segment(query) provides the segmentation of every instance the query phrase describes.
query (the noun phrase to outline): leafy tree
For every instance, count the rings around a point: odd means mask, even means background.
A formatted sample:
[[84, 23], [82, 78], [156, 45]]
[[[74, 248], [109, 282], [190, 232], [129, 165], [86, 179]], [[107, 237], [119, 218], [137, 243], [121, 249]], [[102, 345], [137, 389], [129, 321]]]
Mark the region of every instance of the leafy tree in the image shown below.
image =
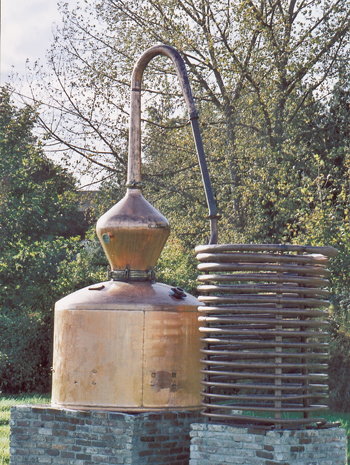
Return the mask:
[[[152, 0], [137, 2], [110, 0], [106, 2], [94, 2], [84, 13], [80, 9], [70, 12], [67, 5], [63, 5], [64, 27], [57, 34], [50, 55], [53, 76], [46, 90], [51, 91], [56, 103], [62, 103], [67, 125], [75, 118], [84, 122], [83, 142], [94, 135], [110, 149], [105, 154], [112, 155], [122, 163], [113, 147], [124, 133], [119, 123], [125, 124], [121, 114], [127, 110], [131, 69], [140, 51], [157, 42], [171, 44], [181, 51], [189, 69], [194, 87], [202, 93], [197, 98], [212, 103], [212, 110], [217, 109], [227, 130], [228, 137], [234, 148], [236, 128], [253, 129], [263, 133], [273, 147], [284, 137], [285, 130], [297, 116], [312, 92], [328, 83], [346, 62], [350, 14], [345, 0], [326, 2], [315, 0], [307, 3], [293, 0], [289, 2], [279, 1], [273, 2], [234, 1], [220, 0], [213, 5], [207, 0], [194, 1]], [[164, 61], [153, 67], [152, 74], [145, 75], [145, 88], [152, 89], [158, 94], [174, 97], [179, 92], [172, 79], [172, 70]], [[78, 145], [78, 133], [74, 132], [72, 138], [76, 145], [71, 147], [83, 151], [88, 158], [99, 153], [90, 146]], [[244, 113], [238, 104], [243, 98], [245, 105]], [[253, 118], [247, 108], [248, 104], [255, 114]], [[257, 114], [263, 123], [256, 126]], [[119, 132], [110, 133], [113, 126]]]
[[0, 229], [3, 240], [0, 246], [1, 250], [7, 247], [8, 241], [16, 241], [20, 239], [31, 241], [59, 236], [67, 237], [83, 233], [77, 214], [77, 204], [76, 183], [75, 179], [59, 166], [55, 164], [44, 155], [41, 145], [32, 134], [36, 116], [32, 108], [17, 109], [11, 104], [10, 93], [6, 88], [2, 88], [0, 96], [0, 136], [1, 140], [0, 153], [0, 176], [2, 189], [0, 195]]
[[10, 88], [0, 88], [0, 178], [1, 182], [0, 205], [0, 228], [2, 240], [0, 247], [0, 390], [11, 392], [49, 389], [50, 380], [53, 303], [77, 287], [81, 287], [92, 280], [92, 271], [87, 264], [88, 253], [81, 248], [80, 238], [69, 238], [83, 231], [77, 222], [78, 214], [74, 178], [44, 155], [40, 143], [32, 134], [37, 115], [31, 107], [16, 108], [12, 102]]
[[[52, 73], [45, 77], [37, 66], [33, 70], [33, 93], [33, 100], [43, 103], [40, 123], [52, 139], [67, 151], [67, 161], [75, 164], [73, 154], [86, 160], [88, 168], [95, 166], [99, 177], [113, 177], [113, 181], [103, 187], [107, 193], [119, 199], [125, 178], [130, 75], [136, 58], [149, 46], [160, 42], [174, 46], [184, 57], [201, 116], [204, 141], [215, 192], [222, 214], [220, 241], [295, 242], [336, 245], [342, 251], [335, 265], [334, 291], [339, 298], [342, 286], [349, 286], [347, 269], [350, 253], [348, 246], [349, 163], [348, 98], [350, 8], [347, 0], [277, 0], [272, 2], [249, 0], [139, 0], [111, 0], [100, 2], [96, 0], [83, 9], [72, 11], [63, 3], [64, 26], [57, 33], [49, 55]], [[173, 227], [178, 251], [204, 241], [207, 234], [200, 220], [206, 209], [192, 139], [188, 129], [182, 100], [171, 62], [157, 57], [144, 75], [144, 130], [143, 135], [144, 177], [148, 199], [167, 215]], [[335, 299], [334, 314], [339, 323], [339, 313], [347, 312], [346, 299]], [[59, 128], [51, 122], [60, 120]]]
[[[57, 32], [49, 57], [52, 73], [46, 77], [37, 66], [33, 71], [33, 83], [40, 82], [39, 88], [33, 84], [33, 100], [49, 104], [42, 106], [41, 123], [50, 136], [65, 149], [70, 163], [74, 164], [77, 154], [86, 161], [89, 170], [95, 165], [97, 176], [113, 177], [113, 187], [120, 190], [125, 180], [130, 75], [136, 59], [147, 47], [160, 42], [172, 45], [180, 51], [186, 63], [201, 115], [207, 155], [216, 179], [215, 190], [217, 197], [225, 199], [223, 210], [224, 237], [233, 237], [230, 228], [234, 227], [234, 236], [255, 240], [291, 240], [298, 232], [293, 212], [299, 208], [300, 189], [305, 188], [304, 173], [311, 170], [310, 178], [313, 182], [319, 166], [312, 152], [321, 132], [327, 127], [311, 115], [325, 110], [335, 82], [340, 84], [347, 75], [350, 13], [346, 0], [313, 0], [307, 3], [301, 0], [266, 2], [221, 0], [213, 3], [208, 0], [143, 0], [139, 2], [112, 0], [96, 2], [70, 12], [66, 4], [61, 5], [64, 22], [63, 28]], [[182, 97], [169, 59], [156, 58], [144, 76], [144, 126], [143, 148], [148, 164], [144, 170], [148, 188], [154, 199], [171, 198], [175, 189], [196, 205], [205, 203], [200, 183], [192, 139], [187, 129]], [[188, 205], [180, 201], [177, 210], [189, 210]], [[299, 186], [290, 198], [289, 191], [296, 182]], [[268, 183], [271, 193], [267, 199], [265, 187]], [[185, 177], [195, 182], [181, 183]], [[50, 122], [60, 120], [59, 128]], [[179, 199], [179, 195], [173, 198], [173, 206]], [[257, 206], [258, 214], [251, 213]]]
[[[47, 76], [41, 74], [40, 68], [33, 68], [33, 82], [40, 82], [39, 88], [33, 85], [33, 99], [46, 104], [41, 106], [40, 121], [50, 137], [67, 149], [67, 157], [73, 162], [69, 150], [97, 168], [97, 174], [108, 178], [103, 189], [109, 200], [121, 198], [125, 177], [130, 75], [136, 58], [143, 50], [157, 42], [173, 45], [181, 52], [185, 60], [201, 117], [203, 138], [218, 204], [221, 209], [220, 241], [344, 243], [342, 235], [348, 221], [349, 184], [348, 151], [349, 146], [347, 89], [350, 13], [347, 0], [313, 0], [307, 3], [301, 0], [266, 2], [220, 0], [214, 3], [204, 0], [143, 0], [139, 2], [111, 0], [105, 2], [96, 2], [70, 12], [67, 5], [61, 5], [64, 22], [62, 30], [58, 30], [49, 55], [52, 72]], [[159, 58], [152, 61], [144, 76], [143, 176], [147, 198], [169, 217], [175, 235], [187, 249], [204, 241], [209, 233], [203, 227], [206, 206], [192, 139], [187, 123], [183, 103], [172, 65], [167, 59]], [[59, 128], [51, 124], [55, 116], [60, 122]]]

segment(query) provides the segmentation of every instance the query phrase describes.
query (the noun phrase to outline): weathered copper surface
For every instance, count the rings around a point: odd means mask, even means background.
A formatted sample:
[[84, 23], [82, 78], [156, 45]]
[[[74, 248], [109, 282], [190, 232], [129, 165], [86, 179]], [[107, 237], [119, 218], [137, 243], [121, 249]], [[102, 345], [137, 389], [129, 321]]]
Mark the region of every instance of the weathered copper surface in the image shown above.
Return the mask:
[[159, 45], [147, 50], [140, 58], [133, 71], [131, 105], [127, 193], [125, 197], [100, 218], [97, 224], [97, 233], [110, 264], [110, 276], [114, 281], [99, 284], [78, 291], [59, 301], [55, 308], [55, 327], [52, 405], [77, 408], [101, 408], [131, 411], [167, 409], [190, 409], [200, 407], [200, 373], [199, 350], [201, 346], [197, 314], [198, 300], [189, 295], [183, 295], [181, 289], [173, 293], [169, 286], [153, 283], [154, 276], [153, 269], [169, 234], [169, 223], [141, 194], [141, 82], [144, 69], [153, 57], [160, 54], [168, 56], [173, 61], [189, 111], [206, 192], [211, 222], [211, 241], [217, 241], [216, 208], [208, 174], [199, 130], [198, 117], [194, 104], [184, 63], [178, 52], [169, 46]]
[[[337, 255], [337, 251], [330, 247], [318, 247], [268, 244], [258, 245], [219, 244], [197, 247], [198, 269], [206, 273], [198, 278], [201, 284], [197, 289], [203, 294], [198, 298], [203, 304], [199, 307], [203, 348], [202, 372], [205, 376], [202, 404], [205, 408], [203, 414], [214, 421], [225, 421], [278, 428], [317, 422], [326, 423], [322, 418], [311, 417], [312, 412], [327, 408], [324, 400], [327, 396], [327, 343], [328, 313], [325, 309], [329, 304], [327, 299], [330, 271], [326, 268], [330, 257]], [[296, 418], [287, 417], [288, 412], [298, 414]]]
[[139, 189], [128, 189], [126, 196], [99, 219], [96, 226], [96, 231], [109, 262], [112, 270], [124, 270], [127, 265], [132, 270], [146, 270], [154, 267], [168, 237], [170, 232], [170, 227], [167, 219], [156, 210], [142, 195]]
[[152, 47], [145, 51], [140, 57], [135, 65], [132, 76], [131, 83], [130, 127], [129, 132], [129, 145], [127, 186], [136, 189], [141, 189], [141, 86], [143, 73], [149, 62], [155, 57], [159, 55], [164, 55], [170, 58], [173, 62], [183, 95], [185, 100], [189, 115], [204, 186], [206, 198], [208, 204], [211, 229], [210, 244], [217, 243], [217, 211], [214, 196], [212, 190], [198, 122], [199, 115], [195, 107], [194, 102], [184, 61], [178, 51], [169, 45], [160, 44]]
[[199, 302], [187, 293], [184, 299], [176, 299], [168, 285], [145, 282], [116, 282], [110, 281], [82, 289], [60, 300], [55, 306], [55, 325], [52, 404], [60, 407], [107, 409], [123, 411], [138, 411], [163, 409], [191, 409], [200, 407], [200, 372], [199, 351], [201, 344], [199, 340], [197, 307]]

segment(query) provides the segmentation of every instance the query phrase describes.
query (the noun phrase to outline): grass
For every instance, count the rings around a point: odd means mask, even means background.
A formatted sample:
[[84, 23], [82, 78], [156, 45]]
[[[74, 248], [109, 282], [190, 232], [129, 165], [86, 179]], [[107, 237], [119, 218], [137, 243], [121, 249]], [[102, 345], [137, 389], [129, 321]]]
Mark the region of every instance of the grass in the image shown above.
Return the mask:
[[[9, 442], [10, 428], [9, 424], [10, 416], [10, 406], [16, 405], [35, 404], [45, 404], [50, 403], [50, 395], [34, 395], [22, 395], [5, 397], [0, 398], [0, 465], [9, 465], [10, 461], [9, 456]], [[350, 413], [341, 413], [329, 411], [320, 413], [320, 417], [324, 418], [329, 422], [341, 422], [341, 427], [345, 429], [347, 433], [348, 443], [348, 459], [350, 464]]]
[[326, 413], [322, 413], [320, 416], [326, 419], [330, 422], [340, 422], [342, 428], [346, 429], [347, 439], [347, 457], [350, 465], [350, 413], [342, 413], [329, 411]]
[[9, 446], [9, 442], [10, 428], [9, 424], [10, 416], [10, 407], [14, 405], [35, 404], [44, 404], [50, 402], [50, 395], [39, 395], [34, 394], [30, 395], [4, 396], [0, 398], [0, 465], [7, 465], [10, 463]]

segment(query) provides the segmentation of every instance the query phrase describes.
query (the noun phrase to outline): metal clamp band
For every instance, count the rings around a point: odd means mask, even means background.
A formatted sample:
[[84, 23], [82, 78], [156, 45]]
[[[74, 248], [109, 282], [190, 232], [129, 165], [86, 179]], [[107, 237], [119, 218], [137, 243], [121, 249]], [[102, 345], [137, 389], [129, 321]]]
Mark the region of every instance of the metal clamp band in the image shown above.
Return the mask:
[[125, 184], [127, 185], [124, 185], [128, 188], [137, 189], [141, 189], [143, 187], [143, 183], [141, 182], [132, 181]]
[[107, 268], [107, 279], [115, 281], [156, 281], [156, 275], [155, 271], [151, 268], [147, 270], [130, 270], [130, 267], [127, 265], [124, 270], [110, 270], [109, 265]]
[[199, 119], [199, 113], [196, 109], [195, 111], [193, 111], [189, 114], [189, 118], [191, 122], [194, 119]]

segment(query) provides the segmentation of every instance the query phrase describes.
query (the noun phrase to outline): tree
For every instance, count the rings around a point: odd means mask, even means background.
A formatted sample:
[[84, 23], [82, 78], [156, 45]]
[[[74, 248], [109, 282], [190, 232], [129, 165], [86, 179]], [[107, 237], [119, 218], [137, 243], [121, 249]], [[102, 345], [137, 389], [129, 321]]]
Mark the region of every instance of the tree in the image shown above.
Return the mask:
[[[348, 98], [350, 9], [348, 0], [277, 0], [273, 2], [249, 0], [139, 0], [109, 0], [103, 2], [95, 1], [83, 9], [70, 10], [63, 4], [64, 27], [57, 32], [49, 57], [52, 73], [44, 76], [38, 66], [33, 69], [33, 100], [41, 104], [40, 122], [52, 142], [66, 152], [67, 160], [74, 164], [74, 156], [80, 156], [104, 178], [113, 177], [113, 181], [105, 181], [106, 204], [119, 199], [125, 178], [130, 71], [141, 52], [155, 43], [161, 42], [178, 48], [185, 60], [201, 116], [203, 136], [216, 196], [222, 213], [219, 233], [222, 242], [303, 242], [321, 245], [337, 245], [342, 251], [334, 267], [334, 328], [343, 320], [347, 326], [348, 296], [343, 297], [340, 290], [349, 287], [347, 272], [350, 254], [348, 245], [349, 163]], [[143, 142], [145, 191], [149, 200], [169, 217], [175, 233], [174, 245], [183, 264], [191, 245], [205, 241], [206, 234], [199, 219], [206, 209], [191, 137], [186, 121], [182, 100], [171, 63], [158, 57], [151, 64], [144, 77], [144, 133]], [[165, 277], [169, 261], [168, 252], [163, 259]], [[340, 335], [336, 329], [334, 340]]]
[[[334, 85], [345, 77], [348, 63], [350, 12], [347, 0], [311, 0], [263, 2], [221, 0], [214, 3], [207, 0], [143, 0], [137, 3], [126, 0], [110, 0], [106, 2], [95, 2], [82, 10], [69, 11], [67, 5], [61, 5], [64, 22], [63, 30], [58, 30], [49, 57], [52, 73], [43, 77], [39, 67], [33, 70], [34, 82], [40, 82], [44, 93], [41, 98], [37, 88], [33, 88], [33, 98], [48, 103], [40, 117], [43, 127], [58, 145], [86, 159], [89, 169], [95, 165], [100, 176], [114, 176], [113, 184], [119, 190], [125, 179], [129, 85], [132, 67], [140, 52], [157, 41], [172, 45], [180, 51], [187, 65], [196, 99], [202, 112], [202, 123], [208, 132], [207, 143], [212, 139], [210, 131], [218, 143], [214, 150], [207, 150], [209, 161], [213, 166], [218, 158], [227, 171], [218, 177], [215, 187], [218, 198], [223, 185], [223, 197], [231, 208], [222, 208], [227, 231], [233, 227], [240, 238], [249, 228], [247, 213], [251, 216], [252, 201], [257, 202], [260, 212], [259, 224], [268, 223], [266, 237], [291, 240], [294, 234], [287, 234], [283, 227], [287, 214], [278, 222], [269, 220], [278, 217], [278, 210], [286, 192], [278, 188], [267, 202], [263, 186], [271, 175], [276, 186], [281, 163], [285, 172], [290, 173], [295, 155], [301, 161], [294, 177], [286, 176], [285, 184], [296, 184], [305, 159], [317, 171], [308, 138], [320, 129], [310, 118], [310, 104], [315, 111], [327, 107], [327, 99]], [[187, 132], [182, 100], [171, 63], [160, 58], [153, 61], [144, 77], [145, 100], [143, 144], [149, 163], [145, 168], [147, 183], [155, 198], [170, 197], [174, 191], [174, 183], [165, 180], [172, 171], [164, 165], [173, 152], [175, 159], [180, 147], [183, 154], [181, 166], [175, 165], [175, 171], [187, 169], [187, 177], [197, 179], [195, 163], [187, 153], [194, 150]], [[196, 203], [204, 203], [202, 190], [183, 185], [181, 192]], [[254, 193], [259, 188], [264, 195], [246, 196], [254, 182]], [[298, 202], [293, 202], [282, 208], [296, 210]], [[258, 228], [250, 237], [258, 238], [262, 230]], [[152, 163], [157, 156], [166, 162]], [[182, 137], [187, 143], [178, 144]], [[303, 147], [299, 154], [295, 147]]]
[[[99, 176], [113, 176], [113, 181], [104, 185], [104, 190], [117, 199], [122, 195], [121, 188], [125, 180], [129, 86], [131, 71], [136, 58], [149, 46], [161, 42], [178, 48], [185, 60], [201, 116], [203, 136], [216, 196], [222, 213], [219, 232], [221, 242], [294, 242], [337, 246], [342, 252], [333, 266], [333, 362], [344, 347], [350, 347], [348, 334], [349, 286], [348, 270], [350, 259], [348, 224], [349, 220], [349, 165], [348, 97], [350, 8], [348, 0], [277, 0], [273, 2], [249, 0], [139, 0], [110, 0], [103, 2], [96, 1], [84, 10], [69, 11], [63, 4], [64, 26], [57, 34], [49, 56], [52, 69], [51, 76], [41, 76], [39, 67], [33, 70], [33, 77], [40, 82], [44, 95], [33, 88], [33, 99], [48, 103], [40, 117], [42, 125], [53, 141], [66, 150], [78, 154], [99, 170]], [[206, 240], [200, 218], [206, 210], [191, 136], [188, 130], [182, 100], [171, 63], [161, 58], [152, 62], [144, 77], [144, 133], [143, 142], [145, 191], [149, 200], [168, 216], [176, 236], [173, 242], [182, 265], [192, 246]], [[348, 378], [340, 362], [332, 373], [333, 389], [339, 380], [340, 399], [348, 392]], [[163, 277], [167, 274], [168, 265], [176, 254], [167, 252], [163, 258]], [[348, 365], [349, 353], [345, 350], [339, 359]]]
[[0, 180], [1, 184], [0, 203], [0, 228], [2, 241], [0, 247], [0, 390], [11, 392], [49, 389], [50, 380], [53, 303], [77, 287], [81, 287], [91, 281], [92, 270], [87, 267], [86, 254], [81, 248], [80, 237], [72, 238], [83, 231], [77, 222], [79, 217], [74, 178], [44, 155], [40, 142], [33, 135], [33, 129], [36, 122], [36, 113], [31, 107], [16, 108], [11, 99], [11, 89], [1, 87], [0, 94]]
[[1, 139], [0, 156], [0, 176], [2, 188], [0, 195], [0, 229], [3, 240], [0, 251], [11, 241], [20, 239], [29, 240], [45, 239], [55, 236], [62, 236], [66, 237], [82, 233], [77, 217], [77, 209], [76, 182], [72, 176], [45, 156], [41, 148], [41, 144], [33, 137], [32, 133], [36, 117], [34, 111], [29, 107], [19, 110], [13, 107], [10, 101], [10, 93], [3, 88], [0, 95], [1, 112], [0, 117], [0, 135]]

